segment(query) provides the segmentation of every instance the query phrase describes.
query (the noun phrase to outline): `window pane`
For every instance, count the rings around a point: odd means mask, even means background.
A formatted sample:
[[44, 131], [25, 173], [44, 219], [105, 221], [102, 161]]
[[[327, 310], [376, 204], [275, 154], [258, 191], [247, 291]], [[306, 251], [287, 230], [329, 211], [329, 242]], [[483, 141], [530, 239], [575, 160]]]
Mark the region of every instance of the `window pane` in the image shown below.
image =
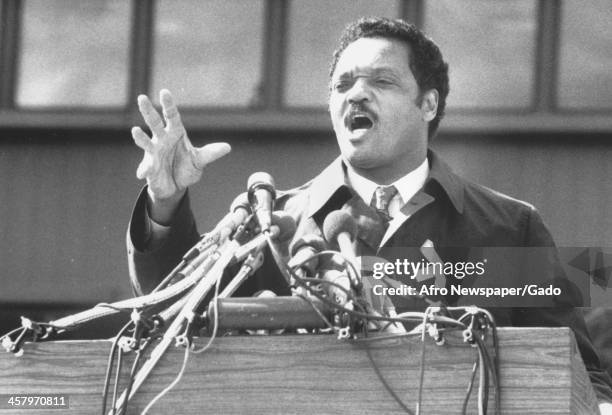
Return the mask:
[[129, 29], [130, 11], [129, 2], [121, 0], [24, 0], [19, 78], [16, 101], [19, 106], [122, 106], [126, 103], [127, 89]]
[[156, 11], [154, 65], [151, 94], [156, 97], [160, 88], [167, 88], [171, 90], [181, 105], [198, 106], [246, 106], [257, 100], [260, 81], [263, 49], [262, 41], [263, 29], [263, 2], [252, 0], [192, 0], [179, 2], [170, 0], [160, 1]]
[[536, 25], [536, 2], [532, 0], [498, 1], [483, 0], [439, 0], [425, 3], [425, 30], [439, 45], [446, 60], [449, 64], [450, 81], [449, 108], [528, 107], [532, 102]]
[[612, 108], [612, 41], [612, 9], [610, 0], [594, 0], [587, 2], [574, 0], [563, 2], [562, 6], [559, 91], [558, 95], [560, 106], [575, 108]]
[[290, 3], [289, 23], [288, 27], [289, 33], [286, 76], [285, 101], [288, 105], [307, 107], [326, 105], [328, 96], [328, 72], [333, 52], [336, 46], [343, 28], [349, 23], [362, 16], [379, 16], [393, 18], [399, 17], [400, 8], [399, 1], [393, 0], [378, 1], [374, 2], [367, 0], [321, 0], [299, 1], [295, 0]]

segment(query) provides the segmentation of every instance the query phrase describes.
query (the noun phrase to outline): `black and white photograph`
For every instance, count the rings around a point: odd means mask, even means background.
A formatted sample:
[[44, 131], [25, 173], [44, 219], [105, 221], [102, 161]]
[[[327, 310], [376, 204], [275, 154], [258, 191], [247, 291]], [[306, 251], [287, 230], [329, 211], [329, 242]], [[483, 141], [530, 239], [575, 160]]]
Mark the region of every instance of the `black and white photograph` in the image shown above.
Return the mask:
[[0, 0], [0, 405], [0, 414], [402, 414], [612, 414], [612, 1], [601, 0]]

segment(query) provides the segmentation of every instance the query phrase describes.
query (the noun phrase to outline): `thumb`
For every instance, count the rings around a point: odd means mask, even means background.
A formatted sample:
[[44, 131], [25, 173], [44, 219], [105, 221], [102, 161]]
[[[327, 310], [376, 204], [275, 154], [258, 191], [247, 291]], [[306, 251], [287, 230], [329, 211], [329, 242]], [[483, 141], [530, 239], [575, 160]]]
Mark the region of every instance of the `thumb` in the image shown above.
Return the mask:
[[231, 151], [231, 146], [227, 143], [223, 142], [214, 143], [208, 144], [202, 147], [195, 149], [195, 155], [194, 164], [197, 168], [201, 170], [207, 165], [222, 157], [226, 155]]
[[137, 178], [141, 180], [146, 179], [153, 167], [151, 158], [146, 155], [145, 156], [138, 166], [136, 174]]

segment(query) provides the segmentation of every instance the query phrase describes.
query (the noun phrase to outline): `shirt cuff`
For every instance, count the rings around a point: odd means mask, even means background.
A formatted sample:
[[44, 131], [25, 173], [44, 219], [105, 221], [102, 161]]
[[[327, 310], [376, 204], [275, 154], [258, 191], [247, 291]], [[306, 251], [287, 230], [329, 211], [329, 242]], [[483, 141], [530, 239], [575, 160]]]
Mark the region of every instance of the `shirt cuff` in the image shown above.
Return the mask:
[[172, 228], [169, 226], [162, 225], [156, 222], [150, 217], [147, 204], [145, 202], [145, 213], [144, 218], [145, 222], [144, 231], [144, 251], [153, 251], [162, 246], [165, 240], [168, 236]]

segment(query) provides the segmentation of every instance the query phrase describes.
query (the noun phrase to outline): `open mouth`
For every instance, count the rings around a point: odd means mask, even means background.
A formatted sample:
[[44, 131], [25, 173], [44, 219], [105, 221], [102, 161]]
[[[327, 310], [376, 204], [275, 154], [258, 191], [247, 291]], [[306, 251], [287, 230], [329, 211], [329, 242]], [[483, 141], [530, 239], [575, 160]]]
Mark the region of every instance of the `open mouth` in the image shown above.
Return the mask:
[[345, 124], [351, 132], [360, 129], [368, 129], [372, 128], [374, 124], [373, 117], [365, 113], [360, 112], [358, 113], [349, 113], [345, 119]]

